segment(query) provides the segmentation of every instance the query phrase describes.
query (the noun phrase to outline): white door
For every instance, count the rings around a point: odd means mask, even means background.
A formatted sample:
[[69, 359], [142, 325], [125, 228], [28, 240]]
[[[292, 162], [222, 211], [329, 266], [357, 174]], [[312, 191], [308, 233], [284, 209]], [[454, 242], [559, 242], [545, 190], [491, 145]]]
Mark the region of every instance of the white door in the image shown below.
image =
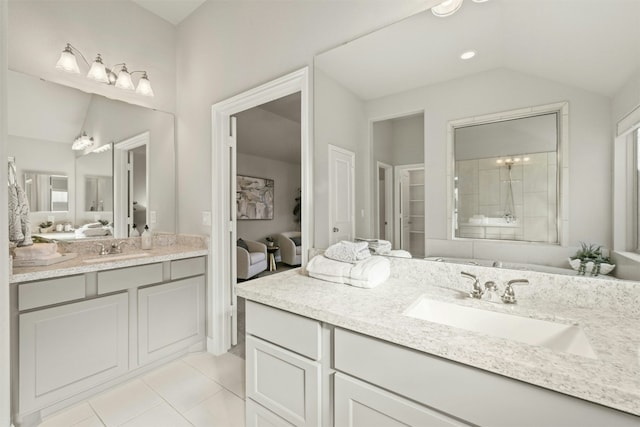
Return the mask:
[[354, 176], [355, 154], [352, 152], [329, 144], [329, 204], [330, 244], [336, 243], [342, 240], [353, 240], [355, 233], [355, 217]]
[[377, 226], [378, 238], [393, 242], [393, 182], [392, 166], [381, 162], [377, 162], [377, 171], [378, 175], [377, 184], [377, 198], [378, 196], [377, 211], [378, 216]]
[[396, 238], [394, 247], [406, 250], [410, 252], [416, 257], [423, 257], [425, 252], [425, 201], [424, 168], [423, 164], [397, 166], [395, 175], [396, 185], [395, 211], [396, 223]]

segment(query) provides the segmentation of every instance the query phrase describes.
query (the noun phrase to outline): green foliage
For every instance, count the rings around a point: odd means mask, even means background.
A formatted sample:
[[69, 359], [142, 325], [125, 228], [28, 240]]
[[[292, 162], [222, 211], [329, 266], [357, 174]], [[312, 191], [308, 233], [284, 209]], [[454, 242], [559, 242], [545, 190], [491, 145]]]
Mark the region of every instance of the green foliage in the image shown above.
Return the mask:
[[47, 228], [52, 226], [53, 224], [54, 223], [50, 221], [46, 221], [39, 224], [40, 228]]
[[611, 264], [610, 258], [602, 255], [602, 248], [600, 245], [581, 243], [581, 247], [571, 259], [574, 260], [579, 259], [581, 262], [577, 273], [581, 275], [586, 275], [586, 266], [588, 262], [592, 262], [593, 264], [591, 275], [596, 276], [600, 274], [601, 264]]

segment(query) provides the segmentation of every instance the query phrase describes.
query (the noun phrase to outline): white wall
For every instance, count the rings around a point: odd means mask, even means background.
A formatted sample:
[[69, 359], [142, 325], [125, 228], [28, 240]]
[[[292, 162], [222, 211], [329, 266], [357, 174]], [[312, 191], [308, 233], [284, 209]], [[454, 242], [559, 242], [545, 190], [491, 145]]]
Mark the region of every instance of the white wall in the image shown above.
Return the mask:
[[569, 206], [569, 246], [578, 246], [580, 241], [593, 242], [608, 247], [612, 245], [611, 192], [611, 137], [612, 133], [610, 99], [575, 88], [505, 69], [498, 69], [492, 71], [371, 101], [366, 106], [368, 117], [380, 117], [425, 108], [425, 147], [427, 236], [430, 240], [429, 251], [437, 254], [501, 259], [553, 264], [565, 261], [561, 258], [574, 250], [551, 247], [541, 251], [538, 245], [481, 242], [475, 245], [469, 242], [453, 242], [447, 239], [449, 232], [447, 228], [447, 183], [446, 144], [447, 122], [456, 119], [569, 100], [569, 159], [570, 175], [568, 180]]
[[[11, 426], [10, 343], [10, 299], [9, 290], [8, 245], [2, 244], [0, 248], [0, 426]], [[4, 160], [7, 156], [7, 103], [8, 93], [7, 89], [8, 39], [7, 35], [8, 3], [1, 0], [0, 5], [0, 160], [0, 176], [7, 176], [7, 164]], [[8, 210], [3, 208], [0, 212], [0, 239], [4, 242], [8, 241]], [[7, 186], [0, 184], [0, 206], [8, 206], [7, 191]]]
[[274, 179], [274, 214], [272, 220], [237, 220], [237, 236], [246, 240], [264, 241], [265, 237], [281, 232], [298, 230], [299, 226], [294, 220], [293, 210], [296, 203], [295, 199], [298, 195], [301, 182], [301, 173], [300, 164], [289, 163], [271, 159], [238, 153], [237, 158], [237, 174], [262, 178]]
[[24, 171], [40, 171], [68, 176], [68, 206], [69, 210], [65, 212], [31, 212], [30, 217], [32, 230], [36, 231], [40, 223], [46, 221], [48, 216], [54, 216], [56, 223], [69, 221], [74, 224], [75, 218], [75, 154], [71, 149], [70, 144], [51, 142], [9, 135], [7, 139], [7, 154], [16, 158], [16, 167], [19, 185], [24, 189]]
[[424, 116], [421, 114], [407, 117], [403, 117], [392, 120], [392, 146], [393, 156], [392, 165], [405, 165], [409, 164], [422, 163], [421, 159], [424, 159]]
[[[43, 78], [47, 80], [132, 103], [167, 111], [174, 112], [176, 108], [176, 28], [164, 20], [130, 1], [106, 1], [22, 0], [9, 2], [8, 34], [9, 38], [9, 65], [10, 69]], [[107, 66], [125, 62], [130, 70], [147, 70], [156, 97], [150, 98], [91, 81], [85, 77], [89, 68], [78, 58], [81, 74], [76, 75], [56, 70], [55, 65], [67, 42], [79, 49], [90, 63], [99, 52]], [[135, 83], [139, 74], [134, 74]]]
[[614, 97], [612, 103], [612, 121], [614, 125], [621, 119], [635, 108], [640, 105], [640, 71], [631, 76], [627, 83], [622, 87]]
[[[208, 228], [201, 225], [201, 211], [211, 210], [211, 105], [292, 71], [312, 64], [314, 55], [349, 40], [427, 8], [438, 1], [432, 0], [364, 1], [356, 0], [345, 2], [322, 1], [308, 2], [287, 2], [271, 1], [249, 2], [226, 2], [208, 1], [179, 25], [177, 46], [178, 58], [177, 74], [180, 85], [177, 101], [178, 121], [178, 146], [179, 232], [208, 234]], [[314, 194], [315, 218], [327, 217], [326, 196]], [[329, 229], [323, 228], [315, 232], [325, 237]], [[321, 159], [316, 166], [316, 180], [318, 167], [323, 167]], [[323, 193], [319, 184], [314, 191]]]

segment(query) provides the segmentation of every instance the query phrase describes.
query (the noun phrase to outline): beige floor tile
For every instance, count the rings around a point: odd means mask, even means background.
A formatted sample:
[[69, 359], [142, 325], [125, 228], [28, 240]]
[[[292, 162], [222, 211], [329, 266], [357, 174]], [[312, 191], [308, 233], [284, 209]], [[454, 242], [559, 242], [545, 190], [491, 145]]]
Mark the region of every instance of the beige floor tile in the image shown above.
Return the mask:
[[246, 397], [245, 388], [245, 360], [231, 353], [226, 353], [219, 356], [215, 356], [209, 353], [203, 352], [187, 355], [183, 360], [236, 395], [243, 399]]
[[243, 400], [227, 390], [223, 390], [216, 394], [184, 414], [185, 417], [196, 427], [245, 427], [244, 410], [245, 404]]
[[172, 407], [166, 403], [162, 403], [139, 416], [122, 425], [122, 427], [192, 427], [192, 424], [190, 423]]
[[165, 399], [175, 409], [182, 413], [186, 412], [209, 397], [215, 394], [221, 390], [221, 386], [207, 377], [202, 373], [186, 363], [179, 360], [171, 363], [144, 376], [143, 379], [148, 385]]
[[161, 397], [147, 386], [142, 380], [137, 379], [110, 390], [89, 400], [89, 403], [107, 427], [117, 426], [147, 411], [162, 402]]
[[96, 415], [90, 405], [85, 400], [85, 402], [62, 411], [45, 418], [39, 427], [67, 427], [72, 426]]
[[74, 424], [70, 427], [104, 427], [104, 425], [98, 417], [98, 416], [94, 415], [94, 416], [84, 420], [77, 424]]

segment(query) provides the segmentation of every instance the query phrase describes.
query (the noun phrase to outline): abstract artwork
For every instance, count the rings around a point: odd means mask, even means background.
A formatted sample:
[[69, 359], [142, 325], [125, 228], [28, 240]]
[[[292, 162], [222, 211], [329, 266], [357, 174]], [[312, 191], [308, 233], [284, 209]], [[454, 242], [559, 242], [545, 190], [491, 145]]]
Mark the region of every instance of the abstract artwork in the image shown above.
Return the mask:
[[237, 219], [258, 220], [269, 220], [273, 219], [274, 188], [274, 180], [265, 178], [260, 178], [237, 175], [237, 187], [236, 191], [237, 211]]

